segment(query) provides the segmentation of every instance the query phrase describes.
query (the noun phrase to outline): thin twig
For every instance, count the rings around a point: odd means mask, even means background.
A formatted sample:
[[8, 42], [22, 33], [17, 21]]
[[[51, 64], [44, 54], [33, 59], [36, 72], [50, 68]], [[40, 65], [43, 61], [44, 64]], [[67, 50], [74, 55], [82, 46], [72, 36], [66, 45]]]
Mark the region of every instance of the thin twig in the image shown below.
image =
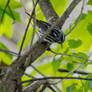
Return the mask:
[[[34, 9], [34, 15], [33, 19], [33, 23], [34, 22], [32, 35], [31, 37], [30, 48], [32, 45], [35, 34], [36, 30], [35, 32], [35, 25], [36, 21], [35, 16], [36, 18], [35, 11]], [[33, 4], [33, 6], [35, 9], [35, 5], [33, 0], [32, 0]]]
[[[74, 72], [73, 70], [73, 73], [82, 74], [82, 75], [86, 75], [91, 74], [87, 72], [83, 72], [75, 70]], [[66, 69], [60, 69], [62, 68], [58, 69], [59, 72], [70, 72]]]
[[[35, 9], [36, 6], [39, 1], [40, 0], [37, 0], [37, 1], [34, 8], [33, 9], [33, 10], [29, 19], [29, 21], [25, 30], [24, 36], [20, 47], [19, 54], [20, 56], [23, 46], [26, 36], [29, 26], [31, 22], [32, 16], [34, 15]], [[19, 58], [19, 57], [18, 56], [18, 58]]]
[[3, 49], [0, 48], [0, 52], [6, 52], [12, 55], [18, 56], [18, 54], [14, 52], [9, 50]]
[[92, 60], [86, 58], [81, 56], [72, 54], [62, 53], [54, 52], [54, 51], [50, 49], [51, 52], [57, 55], [63, 55], [76, 57], [80, 58], [87, 61], [92, 61]]
[[92, 78], [88, 78], [76, 77], [44, 77], [42, 78], [34, 78], [26, 81], [22, 81], [19, 85], [18, 87], [22, 84], [24, 83], [37, 81], [37, 80], [41, 81], [39, 80], [43, 80], [56, 79], [73, 79], [84, 80], [88, 80], [92, 81]]
[[[35, 32], [39, 38], [40, 40], [40, 37], [37, 31], [35, 31], [35, 25], [34, 26], [32, 23], [30, 23], [33, 28], [33, 32], [34, 30]], [[26, 10], [25, 13], [29, 16], [27, 17], [31, 16]], [[33, 19], [37, 16], [35, 14], [33, 18]], [[35, 18], [34, 25], [35, 23], [36, 22], [36, 18]], [[32, 38], [31, 39], [32, 41]]]
[[23, 74], [31, 78], [35, 78], [35, 77], [26, 73]]
[[88, 80], [92, 81], [92, 78], [88, 78], [76, 77], [44, 77], [42, 78], [37, 78], [25, 81], [22, 81], [21, 84], [28, 82], [31, 82], [39, 80], [43, 80], [54, 79], [73, 79], [84, 80]]
[[13, 13], [9, 5], [8, 4], [8, 8], [14, 21], [13, 20], [13, 24], [15, 22], [15, 18]]
[[6, 9], [8, 6], [10, 2], [10, 0], [8, 0], [6, 5], [1, 16], [1, 23], [3, 20]]
[[40, 75], [45, 76], [45, 75], [40, 72], [37, 68], [32, 65], [31, 66], [32, 68], [37, 71]]
[[83, 11], [85, 3], [85, 0], [83, 0], [82, 7], [78, 18], [75, 24], [69, 31], [69, 32], [66, 33], [65, 36], [69, 35], [77, 25], [80, 21]]

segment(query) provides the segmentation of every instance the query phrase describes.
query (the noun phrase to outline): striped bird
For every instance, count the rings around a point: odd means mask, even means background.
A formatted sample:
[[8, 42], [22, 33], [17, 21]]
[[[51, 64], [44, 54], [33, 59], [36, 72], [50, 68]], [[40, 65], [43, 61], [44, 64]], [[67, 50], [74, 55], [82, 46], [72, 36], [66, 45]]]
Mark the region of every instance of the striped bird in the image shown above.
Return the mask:
[[[55, 28], [50, 32], [52, 33], [48, 34], [44, 40], [45, 42], [54, 43], [56, 42], [62, 45], [62, 43], [63, 43], [65, 39], [65, 35], [64, 34], [60, 28]], [[40, 20], [36, 19], [36, 25], [38, 28], [38, 33], [41, 38], [47, 31], [51, 26], [52, 25], [48, 23]], [[25, 12], [28, 16], [31, 16], [29, 13]]]
[[[51, 33], [47, 35], [47, 37], [43, 40], [50, 43], [54, 43], [57, 42], [57, 43], [62, 44], [64, 42], [65, 38], [65, 36], [61, 29], [58, 28], [54, 28], [51, 32]], [[48, 23], [43, 21], [39, 20], [36, 19], [36, 25], [38, 28], [38, 33], [40, 37], [44, 35], [51, 26], [52, 25]]]

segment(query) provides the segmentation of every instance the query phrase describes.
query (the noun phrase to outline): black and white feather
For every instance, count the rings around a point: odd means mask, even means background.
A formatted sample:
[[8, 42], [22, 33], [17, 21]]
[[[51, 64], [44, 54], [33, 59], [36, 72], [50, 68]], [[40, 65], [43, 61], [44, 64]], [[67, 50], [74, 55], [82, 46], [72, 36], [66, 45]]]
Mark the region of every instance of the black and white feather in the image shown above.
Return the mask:
[[[62, 29], [56, 28], [55, 28], [51, 31], [50, 35], [49, 33], [48, 36], [43, 40], [50, 43], [55, 43], [56, 42], [62, 44], [62, 43], [65, 39], [65, 35], [64, 34], [61, 30]], [[40, 37], [44, 35], [48, 29], [49, 28], [52, 26], [50, 24], [40, 20], [36, 20], [36, 24], [38, 28], [38, 33]]]

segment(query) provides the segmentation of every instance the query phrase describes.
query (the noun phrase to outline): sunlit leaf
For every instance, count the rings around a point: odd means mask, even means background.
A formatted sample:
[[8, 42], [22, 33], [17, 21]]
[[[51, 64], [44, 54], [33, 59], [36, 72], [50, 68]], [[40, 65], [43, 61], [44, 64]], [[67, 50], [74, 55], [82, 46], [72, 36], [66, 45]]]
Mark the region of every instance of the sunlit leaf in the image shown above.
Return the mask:
[[87, 27], [88, 31], [92, 37], [92, 25], [90, 23]]
[[[88, 81], [90, 80], [86, 81], [84, 87], [86, 92], [90, 90], [90, 92], [92, 91], [92, 81]], [[89, 74], [87, 78], [92, 78], [92, 74]]]
[[55, 58], [57, 57], [53, 57], [52, 65], [55, 72], [57, 71], [61, 64], [63, 57], [64, 56], [60, 56], [60, 57]]
[[87, 16], [88, 15], [84, 13], [81, 15], [81, 19], [79, 20], [84, 20]]
[[67, 92], [71, 92], [75, 91], [76, 92], [75, 88], [76, 89], [75, 85], [76, 86], [78, 84], [74, 83], [68, 87], [67, 88]]
[[83, 92], [83, 89], [82, 91], [83, 87], [82, 84], [80, 80], [76, 80], [72, 79], [70, 80], [66, 79], [68, 80], [63, 80], [62, 86], [63, 88], [63, 92]]
[[3, 22], [0, 24], [0, 34], [4, 34], [9, 37], [13, 36], [12, 35], [12, 22], [10, 17], [6, 15], [5, 14]]
[[[21, 3], [17, 0], [10, 0], [9, 6], [14, 16], [14, 19], [19, 22], [20, 21], [20, 17], [18, 13], [18, 12], [15, 11], [15, 9], [20, 8], [22, 7]], [[2, 0], [2, 2], [0, 2], [0, 19], [1, 17], [3, 12], [8, 0]], [[12, 15], [7, 6], [5, 13], [6, 15], [11, 17], [13, 19]]]
[[[2, 61], [6, 64], [8, 65], [11, 64], [13, 57], [12, 55], [11, 55], [6, 52], [0, 52], [0, 63]], [[0, 49], [8, 49], [5, 45], [0, 42]]]
[[68, 71], [70, 71], [74, 68], [73, 63], [68, 63], [67, 66]]
[[88, 0], [88, 3], [86, 4], [92, 5], [92, 0]]
[[[0, 2], [0, 35], [4, 34], [9, 37], [13, 36], [12, 35], [12, 23], [13, 23], [12, 19], [18, 22], [20, 22], [21, 21], [19, 13], [15, 11], [15, 9], [20, 8], [22, 7], [19, 1], [17, 0], [10, 0], [9, 6], [10, 8], [7, 7], [6, 10], [5, 10], [4, 10], [6, 5], [8, 1], [9, 0], [2, 0], [2, 2]], [[3, 14], [3, 19], [2, 16], [2, 15], [4, 11], [5, 11], [4, 16]], [[1, 17], [2, 19], [2, 20], [1, 22]]]
[[70, 42], [68, 43], [70, 48], [75, 48], [79, 47], [82, 43], [82, 41], [78, 39], [76, 40], [67, 40]]

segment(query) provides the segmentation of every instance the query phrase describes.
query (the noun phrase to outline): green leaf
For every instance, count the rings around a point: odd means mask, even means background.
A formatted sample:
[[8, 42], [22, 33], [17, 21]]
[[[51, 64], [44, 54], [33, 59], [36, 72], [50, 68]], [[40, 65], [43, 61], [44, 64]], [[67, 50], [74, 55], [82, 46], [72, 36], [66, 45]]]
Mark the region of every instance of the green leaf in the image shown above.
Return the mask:
[[6, 15], [5, 14], [3, 21], [0, 25], [0, 33], [1, 35], [4, 34], [9, 37], [13, 36], [12, 35], [12, 22], [10, 17]]
[[88, 4], [87, 2], [88, 5], [92, 5], [92, 0], [88, 0]]
[[87, 29], [90, 35], [92, 36], [92, 25], [91, 24], [87, 26]]
[[88, 57], [89, 56], [85, 53], [83, 52], [79, 52], [77, 53], [73, 53], [71, 54], [77, 55], [83, 57], [87, 59]]
[[[23, 81], [30, 80], [31, 78], [25, 75], [23, 75], [21, 79]], [[30, 83], [27, 82], [25, 83], [21, 84], [25, 87]]]
[[56, 57], [54, 56], [52, 61], [52, 65], [54, 72], [56, 72], [60, 66], [61, 64], [61, 62], [63, 58], [63, 56], [61, 56], [56, 59]]
[[76, 92], [75, 88], [76, 90], [76, 85], [78, 84], [74, 83], [72, 84], [68, 87], [67, 88], [67, 92]]
[[70, 71], [74, 68], [73, 64], [74, 65], [73, 63], [68, 63], [67, 66], [67, 70]]
[[[82, 57], [83, 57], [83, 58], [75, 57], [73, 57], [74, 62], [75, 60], [80, 62], [83, 63], [85, 62], [85, 59], [82, 59], [85, 58], [88, 59], [88, 55], [86, 53], [82, 52], [75, 52], [77, 53], [73, 53], [71, 54], [76, 55]], [[83, 65], [86, 67], [87, 65], [88, 64]]]
[[69, 43], [68, 44], [70, 48], [75, 48], [79, 47], [82, 43], [82, 41], [78, 39], [76, 40], [68, 40]]
[[[88, 88], [89, 87], [92, 91], [92, 81], [87, 81]], [[92, 77], [91, 76], [91, 78], [92, 78]]]
[[[82, 88], [83, 90], [82, 86], [83, 88], [83, 86], [80, 80], [71, 79], [73, 80], [68, 79], [67, 80], [63, 80], [62, 84], [63, 90], [63, 92], [83, 92]], [[72, 77], [72, 76], [71, 75], [71, 77]], [[74, 89], [75, 89], [75, 90], [74, 91]]]
[[[14, 19], [19, 22], [20, 22], [20, 18], [19, 13], [15, 11], [15, 9], [20, 8], [22, 7], [21, 3], [17, 0], [10, 0], [9, 6], [14, 16]], [[6, 5], [8, 0], [2, 0], [2, 2], [0, 2], [0, 19], [1, 17], [1, 16]], [[12, 18], [12, 15], [7, 6], [5, 13], [6, 15]]]
[[[84, 88], [85, 88], [85, 92], [89, 92], [88, 91], [91, 92], [92, 92], [92, 81], [87, 80], [85, 83]], [[87, 78], [92, 78], [92, 74], [89, 74]], [[89, 91], [89, 90], [90, 90], [91, 91]]]
[[82, 52], [78, 52], [77, 55], [79, 55], [85, 58], [88, 58], [88, 55], [87, 54]]
[[4, 44], [0, 42], [0, 48], [7, 49], [8, 49]]
[[72, 83], [71, 85], [67, 87], [67, 92], [83, 92], [83, 88], [82, 87], [78, 89], [77, 87], [77, 83]]
[[84, 20], [87, 16], [88, 15], [83, 13], [81, 16], [81, 19], [79, 20]]
[[[12, 55], [8, 54], [8, 52], [0, 52], [0, 63], [2, 61], [6, 64], [8, 65], [11, 64], [13, 57]], [[8, 49], [5, 45], [0, 42], [0, 49]]]
[[[22, 7], [19, 1], [17, 0], [10, 0], [9, 6], [12, 12], [12, 13], [10, 12], [8, 6], [6, 9], [4, 14], [2, 24], [0, 21], [0, 35], [4, 34], [9, 37], [13, 36], [12, 35], [12, 20], [14, 16], [14, 20], [18, 22], [22, 21], [21, 20], [18, 12], [15, 11], [15, 9], [20, 8]], [[2, 14], [3, 12], [8, 0], [2, 0], [2, 2], [0, 2], [0, 20], [2, 16]], [[13, 14], [13, 17], [12, 15]]]

